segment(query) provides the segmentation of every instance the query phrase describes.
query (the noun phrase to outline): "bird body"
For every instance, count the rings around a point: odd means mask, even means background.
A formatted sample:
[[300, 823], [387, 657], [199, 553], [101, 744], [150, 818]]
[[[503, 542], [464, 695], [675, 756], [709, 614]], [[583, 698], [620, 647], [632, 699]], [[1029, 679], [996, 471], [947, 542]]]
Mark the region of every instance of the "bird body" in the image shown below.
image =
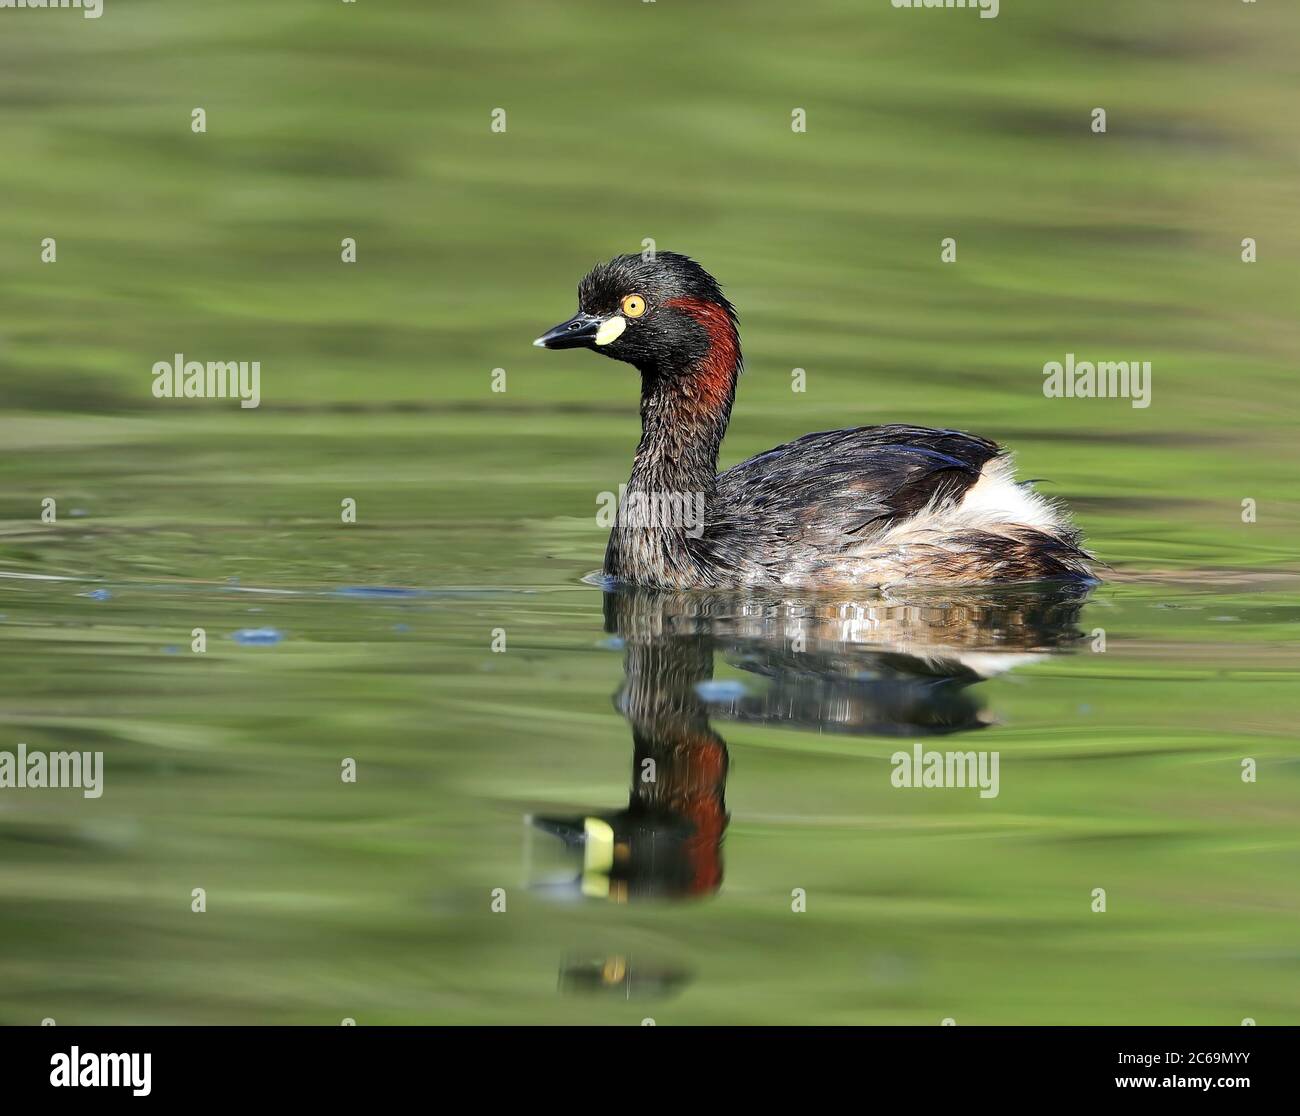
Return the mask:
[[713, 278], [688, 257], [662, 252], [653, 259], [624, 255], [594, 269], [579, 285], [579, 313], [534, 342], [546, 348], [590, 347], [640, 370], [642, 435], [606, 552], [604, 573], [622, 582], [668, 588], [822, 588], [881, 587], [903, 583], [966, 584], [1092, 578], [1089, 559], [1065, 513], [1024, 483], [1015, 482], [1012, 458], [994, 442], [958, 431], [891, 424], [807, 434], [718, 473], [717, 462], [742, 364], [736, 314]]

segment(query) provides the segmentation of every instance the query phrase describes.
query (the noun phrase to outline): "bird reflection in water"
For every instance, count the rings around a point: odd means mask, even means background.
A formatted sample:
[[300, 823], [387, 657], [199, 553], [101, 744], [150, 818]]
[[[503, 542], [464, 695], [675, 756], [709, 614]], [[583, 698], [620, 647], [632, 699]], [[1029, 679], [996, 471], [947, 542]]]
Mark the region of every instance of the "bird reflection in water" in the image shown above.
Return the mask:
[[[626, 809], [574, 817], [533, 817], [534, 826], [558, 837], [583, 859], [576, 887], [584, 895], [622, 902], [646, 898], [683, 899], [715, 893], [722, 881], [721, 843], [728, 817], [724, 800], [728, 752], [711, 719], [782, 725], [813, 731], [876, 736], [935, 736], [980, 729], [991, 723], [974, 688], [982, 680], [1065, 649], [1081, 637], [1076, 621], [1088, 589], [1074, 586], [1006, 589], [880, 601], [803, 600], [660, 592], [641, 588], [609, 591], [605, 597], [606, 630], [622, 640], [626, 678], [614, 701], [633, 731], [631, 794]], [[765, 682], [753, 691], [711, 686], [716, 652], [738, 669], [760, 676]]]
[[[605, 628], [622, 642], [625, 678], [613, 701], [633, 731], [630, 799], [624, 809], [571, 816], [533, 816], [531, 825], [558, 838], [581, 867], [537, 890], [616, 902], [693, 899], [717, 893], [723, 878], [722, 842], [728, 819], [725, 798], [728, 752], [713, 720], [788, 726], [797, 730], [889, 737], [927, 737], [984, 729], [991, 723], [978, 693], [977, 683], [1067, 649], [1083, 636], [1076, 624], [1090, 587], [1074, 585], [1005, 588], [868, 600], [667, 592], [641, 588], [612, 589], [605, 593]], [[561, 986], [572, 990], [628, 992], [637, 975], [628, 957], [569, 958], [562, 965]], [[716, 656], [763, 681], [742, 687], [712, 681]]]

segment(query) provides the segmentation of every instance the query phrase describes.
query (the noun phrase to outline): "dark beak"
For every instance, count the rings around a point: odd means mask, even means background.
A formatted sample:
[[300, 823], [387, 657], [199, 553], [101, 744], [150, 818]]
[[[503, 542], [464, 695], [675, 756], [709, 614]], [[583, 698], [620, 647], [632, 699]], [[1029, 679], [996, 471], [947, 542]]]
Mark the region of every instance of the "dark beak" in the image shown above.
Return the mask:
[[573, 848], [579, 848], [585, 843], [585, 832], [582, 818], [569, 819], [539, 816], [533, 816], [528, 819], [535, 828], [558, 838], [567, 846]]
[[600, 318], [580, 311], [571, 319], [553, 327], [533, 342], [534, 346], [552, 349], [562, 349], [592, 346], [602, 322]]

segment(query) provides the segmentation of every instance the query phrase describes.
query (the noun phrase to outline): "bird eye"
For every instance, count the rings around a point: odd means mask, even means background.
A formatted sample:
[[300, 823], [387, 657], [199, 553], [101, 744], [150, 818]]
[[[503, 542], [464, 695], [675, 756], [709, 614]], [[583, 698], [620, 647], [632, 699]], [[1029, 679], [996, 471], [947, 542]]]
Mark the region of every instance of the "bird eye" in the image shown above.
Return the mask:
[[624, 316], [630, 318], [639, 318], [646, 312], [647, 306], [645, 299], [637, 294], [631, 294], [624, 297], [621, 301], [621, 311]]

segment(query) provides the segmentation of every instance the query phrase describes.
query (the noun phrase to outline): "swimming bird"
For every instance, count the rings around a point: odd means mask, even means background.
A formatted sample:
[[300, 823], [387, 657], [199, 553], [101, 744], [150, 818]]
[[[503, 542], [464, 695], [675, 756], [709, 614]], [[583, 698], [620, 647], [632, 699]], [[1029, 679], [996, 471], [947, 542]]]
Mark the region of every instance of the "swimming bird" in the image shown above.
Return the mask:
[[592, 269], [578, 284], [578, 312], [534, 341], [546, 349], [587, 348], [635, 367], [640, 372], [642, 434], [606, 550], [604, 573], [619, 582], [677, 589], [762, 587], [827, 588], [971, 584], [1093, 578], [1089, 556], [1065, 511], [1014, 476], [1013, 460], [996, 442], [955, 430], [892, 424], [811, 433], [718, 472], [718, 459], [742, 367], [737, 313], [714, 278], [691, 257], [661, 250], [651, 255], [621, 255]]

